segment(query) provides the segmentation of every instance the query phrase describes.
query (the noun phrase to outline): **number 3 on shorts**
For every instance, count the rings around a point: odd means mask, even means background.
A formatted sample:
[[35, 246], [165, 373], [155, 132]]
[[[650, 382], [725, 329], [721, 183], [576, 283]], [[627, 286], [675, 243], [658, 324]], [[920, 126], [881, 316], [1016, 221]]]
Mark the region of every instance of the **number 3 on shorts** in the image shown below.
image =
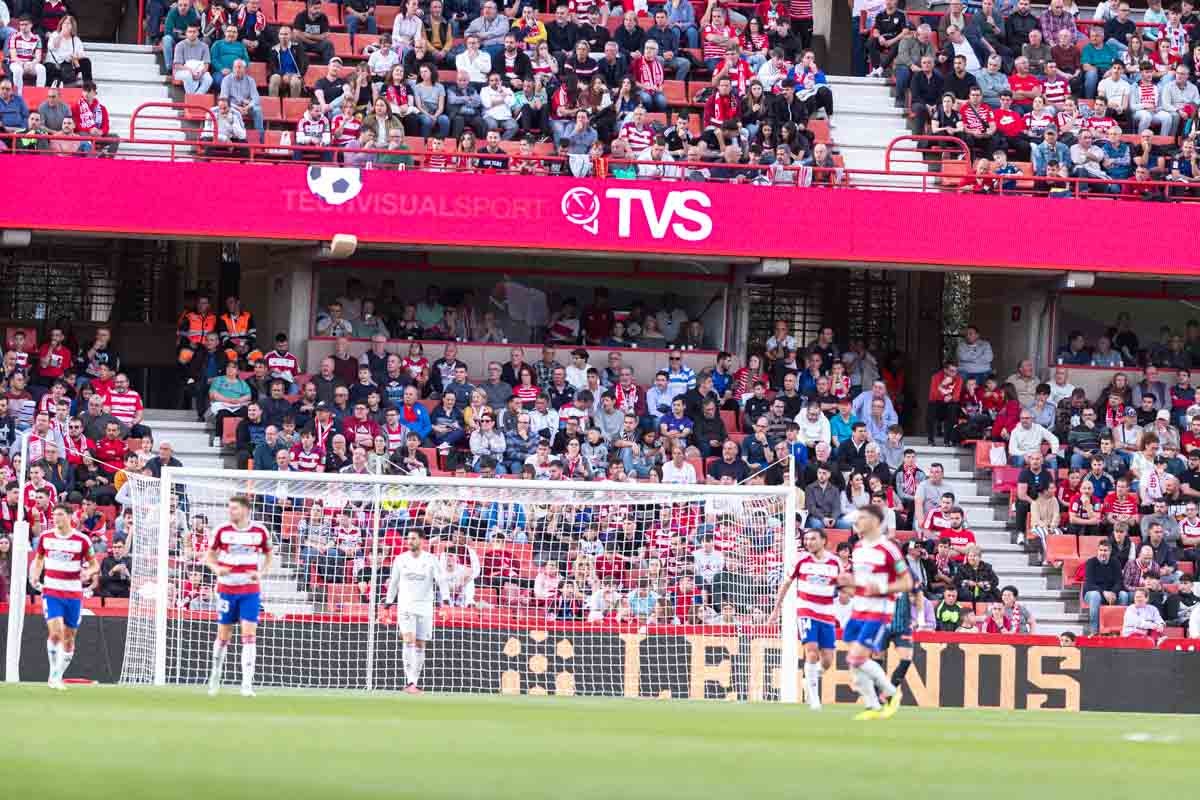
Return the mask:
[[228, 614], [230, 610], [230, 602], [226, 599], [221, 599], [219, 602], [219, 607], [221, 614]]

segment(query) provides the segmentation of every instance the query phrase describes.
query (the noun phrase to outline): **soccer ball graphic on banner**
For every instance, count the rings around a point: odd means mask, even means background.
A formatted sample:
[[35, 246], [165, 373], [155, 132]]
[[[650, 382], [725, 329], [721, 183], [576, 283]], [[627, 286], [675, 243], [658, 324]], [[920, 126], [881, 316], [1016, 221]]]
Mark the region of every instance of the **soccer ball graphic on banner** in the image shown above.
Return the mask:
[[355, 168], [313, 166], [308, 168], [306, 177], [309, 190], [330, 205], [341, 205], [355, 198], [362, 190], [361, 172]]

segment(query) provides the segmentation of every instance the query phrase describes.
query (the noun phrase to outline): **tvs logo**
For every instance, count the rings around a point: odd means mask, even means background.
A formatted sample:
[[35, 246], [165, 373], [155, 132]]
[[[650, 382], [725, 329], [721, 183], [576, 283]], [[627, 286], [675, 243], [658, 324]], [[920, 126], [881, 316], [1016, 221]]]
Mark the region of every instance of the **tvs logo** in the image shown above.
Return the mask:
[[580, 226], [593, 235], [598, 234], [598, 219], [600, 212], [600, 204], [599, 199], [593, 191], [583, 187], [575, 187], [564, 193], [561, 202], [561, 209], [564, 216], [571, 223]]
[[[636, 207], [641, 211], [640, 217], [654, 240], [666, 239], [669, 232], [679, 239], [690, 242], [702, 242], [711, 235], [713, 227], [712, 219], [705, 210], [713, 206], [707, 194], [698, 190], [669, 191], [659, 207], [656, 203], [654, 193], [647, 189], [610, 188], [604, 191], [604, 199], [617, 201], [617, 237], [625, 239], [632, 238]], [[585, 187], [573, 187], [563, 194], [560, 208], [567, 221], [582, 228], [593, 235], [599, 235], [602, 202], [596, 193]]]

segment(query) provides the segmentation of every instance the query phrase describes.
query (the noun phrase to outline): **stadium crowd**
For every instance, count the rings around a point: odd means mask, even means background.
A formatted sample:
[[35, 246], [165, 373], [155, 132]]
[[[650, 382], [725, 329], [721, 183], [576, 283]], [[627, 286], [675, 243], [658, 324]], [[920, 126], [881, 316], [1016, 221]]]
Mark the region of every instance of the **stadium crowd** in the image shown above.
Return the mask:
[[[985, 441], [992, 467], [1014, 466], [1014, 529], [1028, 540], [1028, 546], [1053, 560], [1062, 545], [1084, 557], [1072, 579], [1082, 584], [1081, 601], [1088, 610], [1090, 629], [1099, 630], [1101, 606], [1130, 603], [1140, 589], [1160, 616], [1151, 634], [1161, 635], [1166, 625], [1187, 625], [1193, 603], [1190, 580], [1200, 560], [1200, 411], [1189, 370], [1200, 351], [1200, 323], [1190, 320], [1182, 333], [1164, 327], [1160, 341], [1145, 345], [1132, 330], [1130, 314], [1122, 313], [1108, 331], [1089, 344], [1081, 332], [1070, 331], [1047, 381], [1037, 377], [1032, 360], [1021, 361], [1016, 371], [1003, 380], [992, 368], [992, 349], [971, 327], [957, 348], [957, 357], [931, 378], [928, 402], [929, 429], [952, 442]], [[1130, 367], [1132, 372], [1114, 372], [1110, 383], [1093, 396], [1067, 379], [1071, 366]]]
[[[1073, 3], [1052, 0], [1039, 15], [1027, 0], [1007, 4], [986, 0], [969, 12], [956, 0], [945, 13], [924, 14], [910, 4], [907, 14], [894, 0], [858, 0], [853, 7], [871, 20], [867, 34], [855, 33], [855, 57], [858, 70], [894, 77], [896, 106], [908, 109], [913, 132], [951, 138], [968, 150], [974, 166], [962, 177], [961, 191], [984, 193], [1014, 191], [1022, 173], [1047, 178], [1034, 185], [1054, 198], [1074, 195], [1072, 178], [1088, 180], [1085, 191], [1159, 201], [1189, 196], [1200, 171], [1194, 139], [1200, 107], [1200, 18], [1189, 0], [1164, 8], [1160, 2], [1152, 2], [1141, 23], [1134, 22], [1128, 1], [1104, 0], [1086, 20]], [[1153, 185], [1151, 181], [1179, 183], [1179, 188]]]
[[[561, 174], [797, 183], [800, 166], [815, 167], [823, 181], [836, 180], [834, 154], [807, 128], [811, 116], [833, 114], [833, 95], [811, 49], [811, 4], [805, 0], [755, 6], [749, 17], [715, 0], [700, 11], [686, 0], [626, 12], [595, 2], [560, 4], [550, 16], [529, 3], [414, 1], [390, 10], [391, 31], [378, 25], [373, 0], [334, 5], [311, 0], [298, 5], [293, 19], [277, 19], [276, 0], [219, 3], [202, 0], [151, 1], [149, 8], [149, 34], [160, 43], [163, 65], [193, 103], [207, 93], [206, 135], [213, 155], [241, 155], [238, 144], [263, 141], [267, 124], [278, 121], [278, 110], [265, 115], [261, 88], [277, 110], [279, 97], [304, 100], [305, 109], [286, 118], [292, 126], [277, 143], [325, 149], [293, 152], [292, 157], [389, 168], [412, 166], [416, 150], [425, 169], [513, 171], [528, 174]], [[96, 91], [77, 36], [61, 61], [58, 23], [20, 14], [7, 44], [11, 94], [0, 87], [0, 124], [15, 149], [80, 151], [81, 143], [44, 136], [108, 136], [99, 147], [110, 153], [117, 143], [97, 110], [64, 128], [62, 116], [28, 108], [21, 97], [23, 85], [82, 86], [94, 106]], [[334, 49], [334, 28], [347, 30], [349, 50]]]
[[[706, 351], [703, 327], [667, 295], [651, 314], [641, 305], [618, 319], [603, 288], [584, 307], [567, 298], [524, 341], [542, 341], [538, 358], [527, 360], [525, 345], [511, 345], [507, 362], [490, 362], [478, 376], [458, 356], [458, 342], [495, 334], [509, 322], [465, 303], [448, 303], [434, 286], [420, 303], [395, 302], [353, 280], [316, 320], [317, 333], [334, 338], [334, 353], [305, 374], [282, 336], [272, 351], [260, 352], [253, 338], [223, 350], [218, 342], [233, 316], [217, 320], [202, 297], [180, 323], [180, 348], [197, 383], [200, 412], [230, 430], [239, 465], [262, 471], [478, 476], [533, 480], [784, 485], [794, 459], [802, 525], [819, 531], [847, 559], [859, 508], [878, 506], [919, 579], [913, 610], [920, 628], [988, 630], [987, 604], [1005, 607], [1006, 630], [1031, 632], [1036, 622], [986, 561], [938, 463], [923, 471], [905, 445], [897, 408], [904, 408], [903, 375], [889, 371], [857, 340], [843, 352], [827, 327], [811, 343], [798, 342], [781, 320], [761, 351], [739, 366], [730, 353]], [[781, 577], [780, 509], [758, 505], [735, 514], [717, 499], [660, 508], [608, 504], [551, 510], [535, 502], [448, 501], [397, 509], [380, 523], [394, 548], [413, 527], [433, 534], [469, 578], [457, 602], [528, 605], [553, 611], [566, 596], [594, 606], [606, 598], [645, 620], [661, 599], [671, 618], [692, 622], [729, 616], [762, 621]], [[311, 584], [345, 584], [374, 570], [365, 551], [371, 509], [272, 499], [269, 511], [287, 532], [304, 579]], [[664, 363], [651, 374], [639, 375], [612, 349], [602, 366], [593, 365], [587, 346], [621, 347], [619, 340], [657, 345]], [[358, 356], [350, 354], [351, 337], [370, 333], [370, 346]], [[196, 524], [179, 511], [180, 542]], [[680, 615], [679, 592], [699, 601]], [[550, 607], [547, 584], [562, 587]], [[248, 333], [252, 317], [235, 304]], [[186, 602], [202, 597], [199, 583]]]

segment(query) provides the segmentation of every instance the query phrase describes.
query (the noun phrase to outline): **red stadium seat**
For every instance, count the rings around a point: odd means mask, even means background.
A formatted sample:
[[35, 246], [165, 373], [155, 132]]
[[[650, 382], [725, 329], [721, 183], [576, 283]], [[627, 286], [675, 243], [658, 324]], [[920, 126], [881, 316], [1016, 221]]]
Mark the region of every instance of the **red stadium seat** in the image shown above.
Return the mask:
[[393, 6], [377, 5], [375, 13], [376, 21], [379, 31], [391, 31], [393, 27], [395, 19], [403, 9], [400, 5]]
[[254, 79], [257, 86], [261, 89], [267, 88], [268, 84], [267, 64], [260, 62], [251, 62], [248, 67], [248, 74]]
[[1099, 635], [1119, 635], [1123, 627], [1123, 619], [1125, 610], [1125, 606], [1110, 606], [1101, 606], [1099, 618], [1100, 622], [1099, 629]]
[[304, 114], [308, 109], [310, 101], [306, 98], [289, 98], [281, 98], [281, 114], [282, 120], [288, 123], [296, 123]]
[[240, 420], [235, 417], [225, 417], [221, 433], [221, 442], [222, 446], [234, 446], [236, 443], [236, 432]]
[[1096, 555], [1099, 542], [1106, 540], [1103, 536], [1078, 536], [1078, 554], [1081, 559], [1089, 559]]
[[668, 80], [663, 82], [663, 92], [666, 98], [668, 105], [672, 108], [683, 108], [690, 105], [685, 82], [677, 80]]
[[264, 123], [268, 124], [281, 122], [286, 118], [283, 116], [280, 98], [268, 96], [260, 97], [260, 102]]
[[1064, 588], [1069, 588], [1080, 584], [1076, 577], [1079, 567], [1084, 563], [1084, 559], [1067, 557], [1063, 559], [1062, 568], [1062, 583]]
[[1072, 535], [1047, 536], [1046, 543], [1046, 552], [1045, 561], [1052, 565], [1061, 565], [1066, 558], [1078, 558], [1078, 547], [1076, 537]]
[[[275, 4], [275, 14], [274, 19], [281, 23], [288, 24], [292, 24], [297, 15], [305, 12], [305, 4], [302, 2], [293, 2], [289, 0], [279, 0]], [[337, 16], [329, 18], [332, 25]]]

